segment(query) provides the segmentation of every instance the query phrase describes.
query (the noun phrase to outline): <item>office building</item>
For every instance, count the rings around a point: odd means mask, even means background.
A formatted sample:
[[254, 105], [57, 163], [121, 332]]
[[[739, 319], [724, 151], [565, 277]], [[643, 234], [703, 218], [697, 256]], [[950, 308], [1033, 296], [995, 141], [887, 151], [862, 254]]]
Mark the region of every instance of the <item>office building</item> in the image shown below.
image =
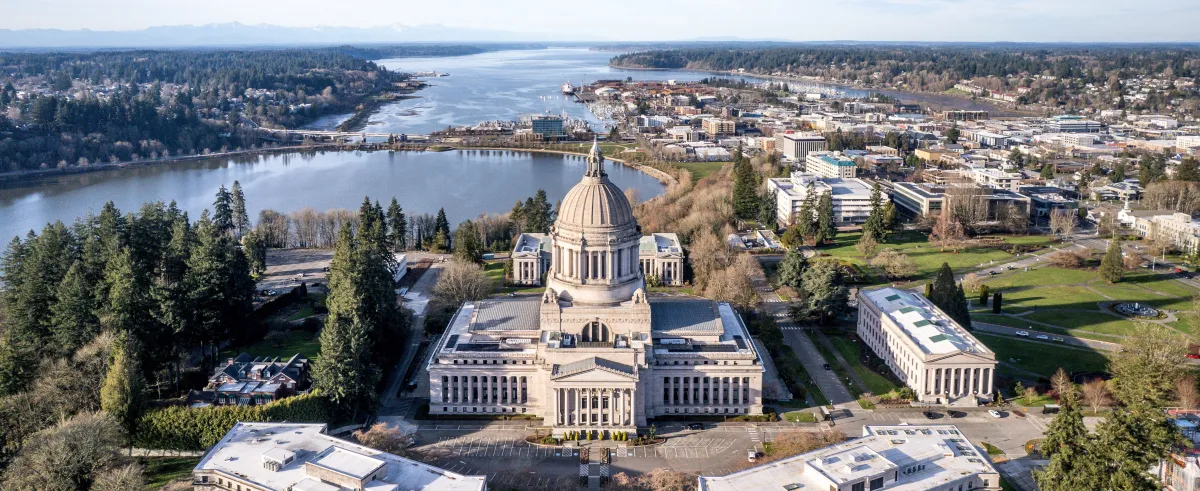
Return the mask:
[[809, 152], [804, 160], [805, 164], [804, 172], [827, 178], [838, 178], [847, 179], [856, 177], [857, 164], [851, 159], [837, 152]]
[[905, 425], [863, 426], [861, 437], [795, 456], [726, 475], [698, 478], [698, 491], [788, 490], [793, 491], [929, 491], [997, 491], [1002, 490], [999, 471], [991, 465], [985, 451], [974, 445], [956, 426], [950, 425]]
[[975, 168], [971, 170], [970, 176], [977, 185], [1011, 191], [1015, 191], [1023, 178], [1021, 174], [1012, 172], [1007, 172], [993, 168]]
[[532, 133], [540, 135], [547, 140], [560, 138], [564, 136], [564, 122], [562, 118], [557, 116], [549, 116], [544, 115], [533, 117], [531, 121], [532, 125]]
[[734, 121], [730, 120], [714, 118], [707, 118], [702, 121], [702, 129], [711, 137], [716, 137], [722, 135], [733, 135], [736, 131], [736, 124]]
[[945, 207], [947, 199], [952, 202], [957, 199], [977, 199], [985, 201], [982, 220], [987, 221], [997, 220], [1003, 214], [1003, 210], [1010, 205], [1018, 206], [1022, 212], [1028, 213], [1031, 200], [1026, 196], [1007, 190], [981, 187], [973, 184], [939, 184], [896, 182], [893, 186], [892, 198], [901, 214], [913, 218], [938, 215]]
[[870, 349], [886, 363], [896, 376], [912, 389], [920, 402], [951, 405], [971, 406], [991, 402], [993, 398], [996, 361], [995, 354], [925, 297], [915, 292], [888, 287], [876, 290], [860, 290], [857, 297], [859, 308], [857, 334]]
[[819, 198], [826, 193], [831, 194], [834, 211], [834, 220], [837, 225], [861, 224], [866, 221], [871, 211], [870, 200], [873, 186], [860, 179], [822, 178], [810, 173], [793, 172], [790, 178], [773, 178], [768, 180], [768, 189], [775, 193], [777, 209], [777, 220], [779, 224], [789, 226], [794, 223], [810, 190], [815, 194], [814, 203], [819, 202]]
[[794, 161], [804, 162], [809, 152], [824, 151], [827, 147], [827, 143], [823, 135], [816, 133], [787, 133], [776, 135], [777, 146], [780, 148], [785, 158]]
[[199, 491], [337, 491], [344, 490], [367, 491], [423, 490], [434, 491], [486, 491], [486, 476], [467, 476], [327, 435], [325, 424], [263, 423], [239, 422], [215, 445], [208, 451], [192, 471], [192, 489]]
[[1047, 131], [1055, 133], [1100, 133], [1103, 127], [1102, 123], [1096, 121], [1084, 119], [1082, 116], [1069, 116], [1065, 115], [1054, 117], [1047, 125]]

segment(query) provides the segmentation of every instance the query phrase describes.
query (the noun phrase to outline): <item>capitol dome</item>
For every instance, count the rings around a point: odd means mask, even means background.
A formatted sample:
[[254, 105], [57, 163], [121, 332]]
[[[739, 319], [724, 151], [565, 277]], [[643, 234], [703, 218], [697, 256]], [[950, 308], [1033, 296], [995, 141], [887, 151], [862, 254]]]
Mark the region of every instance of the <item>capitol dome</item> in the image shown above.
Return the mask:
[[595, 141], [588, 155], [588, 169], [583, 179], [570, 190], [562, 200], [555, 226], [579, 230], [612, 229], [634, 225], [634, 218], [631, 206], [622, 191], [608, 179], [603, 167], [603, 156]]

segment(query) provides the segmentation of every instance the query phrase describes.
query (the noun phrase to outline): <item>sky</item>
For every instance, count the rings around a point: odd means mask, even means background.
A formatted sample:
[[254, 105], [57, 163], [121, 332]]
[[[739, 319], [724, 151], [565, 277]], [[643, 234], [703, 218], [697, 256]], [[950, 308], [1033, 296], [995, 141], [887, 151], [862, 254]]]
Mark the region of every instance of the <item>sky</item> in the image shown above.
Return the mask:
[[1200, 0], [855, 0], [757, 0], [746, 2], [723, 0], [614, 0], [595, 1], [555, 0], [339, 0], [85, 0], [0, 0], [0, 29], [54, 28], [59, 29], [134, 30], [154, 26], [220, 23], [267, 24], [296, 27], [325, 26], [376, 27], [390, 25], [440, 25], [461, 28], [509, 31], [563, 40], [577, 38], [622, 41], [691, 40], [701, 38], [773, 39], [799, 41], [853, 40], [876, 41], [1141, 42], [1200, 41]]

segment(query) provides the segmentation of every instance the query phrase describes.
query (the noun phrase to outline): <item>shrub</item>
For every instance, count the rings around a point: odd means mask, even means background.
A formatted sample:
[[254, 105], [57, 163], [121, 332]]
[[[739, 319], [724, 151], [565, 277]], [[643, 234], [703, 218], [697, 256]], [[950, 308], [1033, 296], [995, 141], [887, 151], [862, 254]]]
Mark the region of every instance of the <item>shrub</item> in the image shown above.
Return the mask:
[[203, 450], [215, 444], [238, 422], [288, 421], [293, 422], [325, 422], [331, 419], [331, 412], [326, 399], [316, 392], [284, 399], [260, 406], [217, 406], [204, 408], [172, 407], [148, 411], [141, 416], [137, 422], [134, 443], [139, 448], [178, 450]]

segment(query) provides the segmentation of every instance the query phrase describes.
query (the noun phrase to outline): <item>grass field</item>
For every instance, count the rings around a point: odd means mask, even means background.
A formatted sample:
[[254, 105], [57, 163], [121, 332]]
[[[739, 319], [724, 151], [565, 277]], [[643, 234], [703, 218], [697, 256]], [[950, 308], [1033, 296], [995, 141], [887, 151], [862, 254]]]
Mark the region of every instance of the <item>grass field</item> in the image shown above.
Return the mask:
[[806, 411], [792, 411], [790, 412], [784, 413], [784, 419], [789, 422], [798, 423], [817, 423], [817, 417], [814, 413]]
[[827, 336], [839, 353], [850, 363], [853, 370], [867, 385], [867, 390], [876, 395], [885, 394], [899, 387], [885, 376], [876, 372], [862, 363], [861, 345], [852, 341], [846, 336]]
[[[972, 333], [989, 348], [996, 353], [997, 361], [1009, 362], [1025, 370], [1031, 371], [1048, 378], [1060, 367], [1072, 372], [1105, 371], [1109, 360], [1105, 353], [1083, 349], [1077, 349], [989, 334], [976, 331]], [[998, 370], [1003, 373], [1007, 370], [1004, 365], [999, 365]]]
[[242, 351], [254, 357], [278, 357], [287, 358], [298, 353], [312, 360], [319, 356], [320, 346], [318, 334], [300, 330], [291, 331], [277, 331], [268, 334], [267, 338], [234, 352], [230, 350], [222, 351], [222, 358], [237, 356]]
[[145, 467], [145, 475], [147, 483], [147, 489], [157, 490], [165, 486], [173, 480], [190, 476], [194, 467], [199, 463], [201, 457], [165, 457], [161, 458], [143, 458], [139, 460]]
[[[880, 248], [893, 249], [908, 255], [918, 267], [918, 273], [912, 279], [931, 279], [945, 262], [956, 271], [975, 268], [982, 264], [994, 261], [998, 263], [1011, 260], [1016, 257], [1003, 250], [992, 248], [974, 248], [964, 249], [956, 253], [948, 250], [944, 251], [929, 243], [927, 235], [919, 232], [908, 231], [894, 234]], [[855, 248], [862, 233], [854, 232], [839, 234], [832, 244], [818, 248], [819, 252], [832, 256], [849, 260], [863, 266], [867, 262]], [[1037, 236], [1017, 236], [1004, 238], [1007, 245], [1044, 245], [1049, 244], [1047, 237]]]
[[731, 162], [681, 162], [679, 163], [673, 163], [674, 166], [687, 170], [692, 173], [693, 181], [697, 181], [706, 177], [715, 172], [720, 170]]
[[979, 314], [973, 313], [971, 316], [972, 323], [979, 322], [1024, 329], [1029, 328], [1038, 328], [1020, 318], [1016, 318], [1002, 315], [988, 314]]
[[1112, 315], [1102, 312], [1068, 312], [1040, 311], [1023, 316], [1035, 321], [1062, 326], [1073, 333], [1079, 331], [1105, 334], [1124, 335], [1132, 331], [1135, 326], [1133, 322], [1116, 315]]

